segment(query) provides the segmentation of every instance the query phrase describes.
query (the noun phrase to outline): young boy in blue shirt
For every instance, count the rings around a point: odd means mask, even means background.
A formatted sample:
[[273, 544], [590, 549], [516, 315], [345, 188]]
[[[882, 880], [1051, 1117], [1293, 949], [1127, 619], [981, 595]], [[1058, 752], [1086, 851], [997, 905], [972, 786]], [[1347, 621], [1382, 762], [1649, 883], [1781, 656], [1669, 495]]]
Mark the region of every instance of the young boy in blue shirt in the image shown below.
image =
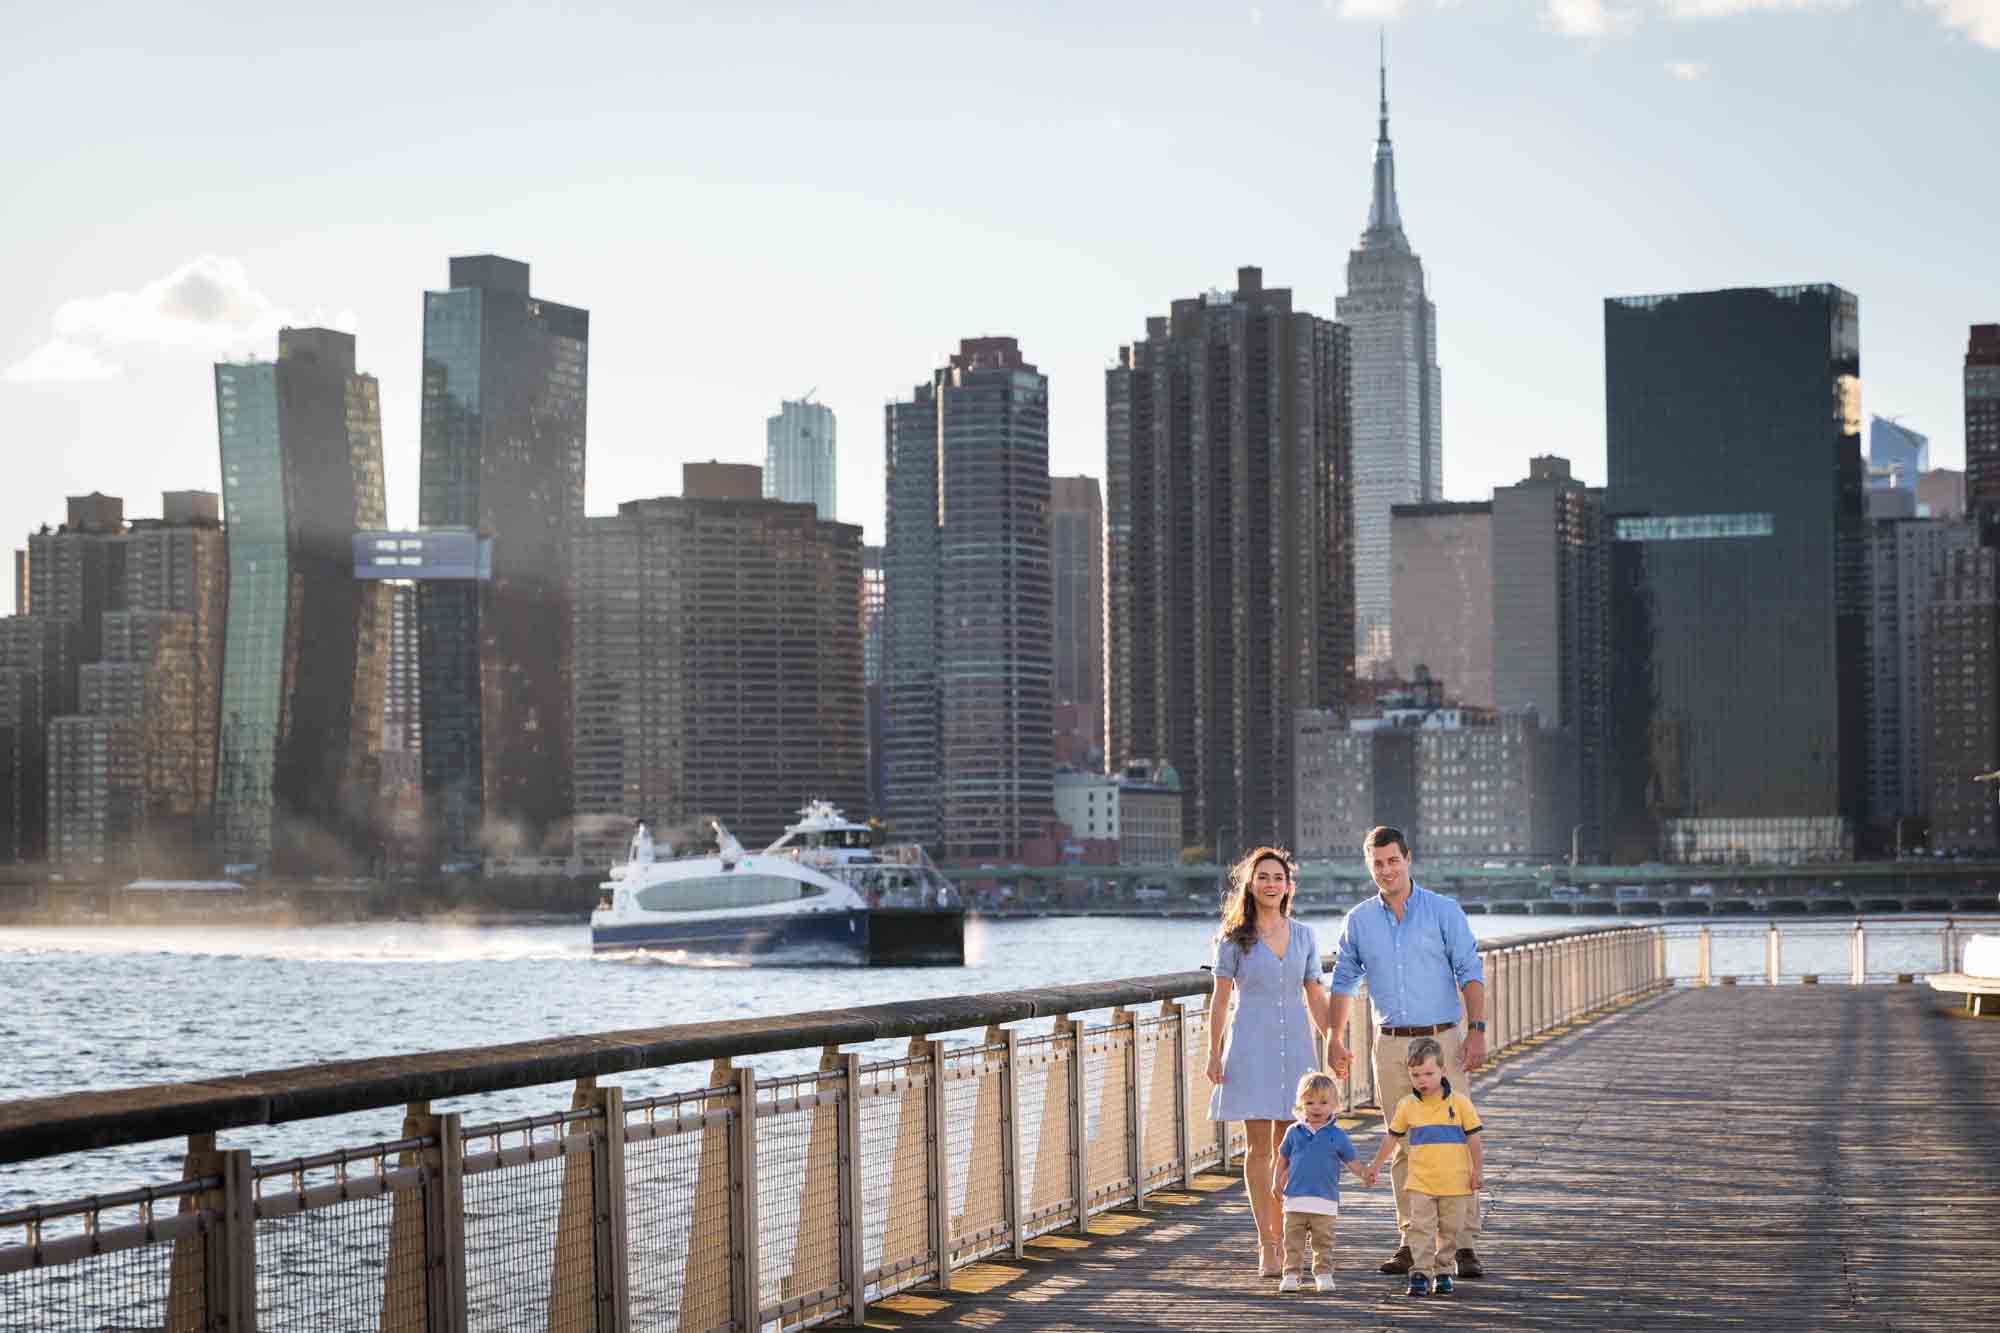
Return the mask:
[[1294, 1110], [1297, 1118], [1280, 1143], [1274, 1170], [1274, 1190], [1282, 1199], [1285, 1254], [1279, 1292], [1299, 1291], [1307, 1241], [1311, 1242], [1316, 1291], [1325, 1293], [1333, 1291], [1332, 1253], [1339, 1202], [1339, 1175], [1343, 1164], [1360, 1178], [1362, 1173], [1356, 1162], [1358, 1155], [1349, 1137], [1333, 1121], [1335, 1081], [1322, 1071], [1303, 1075], [1298, 1085]]

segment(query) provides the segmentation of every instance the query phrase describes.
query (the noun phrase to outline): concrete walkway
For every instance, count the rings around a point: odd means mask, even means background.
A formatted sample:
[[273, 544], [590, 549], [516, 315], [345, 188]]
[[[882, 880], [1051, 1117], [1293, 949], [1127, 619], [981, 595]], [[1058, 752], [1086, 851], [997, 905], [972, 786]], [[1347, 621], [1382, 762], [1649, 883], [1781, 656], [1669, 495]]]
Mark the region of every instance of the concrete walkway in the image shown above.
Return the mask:
[[[1404, 1281], [1374, 1272], [1395, 1242], [1387, 1181], [1371, 1191], [1347, 1182], [1336, 1293], [1278, 1296], [1275, 1280], [1255, 1277], [1253, 1231], [1240, 1182], [1206, 1175], [1194, 1191], [1151, 1196], [1146, 1212], [1101, 1215], [1088, 1237], [1052, 1235], [1029, 1245], [1029, 1257], [961, 1269], [950, 1292], [920, 1289], [872, 1309], [869, 1327], [1077, 1330], [1358, 1328], [1605, 1329], [1684, 1328], [1963, 1330], [2000, 1327], [2000, 1022], [1964, 1017], [1926, 988], [1830, 986], [1688, 990], [1662, 994], [1560, 1034], [1480, 1075], [1471, 1091], [1488, 1125], [1487, 1279], [1461, 1282], [1456, 1296], [1417, 1302], [1401, 1296]], [[1352, 1131], [1366, 1158], [1377, 1132], [1373, 1120]]]

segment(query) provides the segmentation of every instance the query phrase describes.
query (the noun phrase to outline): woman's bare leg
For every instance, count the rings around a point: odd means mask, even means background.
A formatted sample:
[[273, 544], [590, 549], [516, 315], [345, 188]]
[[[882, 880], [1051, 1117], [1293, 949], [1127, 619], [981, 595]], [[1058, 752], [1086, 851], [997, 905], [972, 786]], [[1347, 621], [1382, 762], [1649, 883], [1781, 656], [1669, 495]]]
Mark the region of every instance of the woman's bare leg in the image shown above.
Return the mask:
[[1276, 1147], [1282, 1122], [1269, 1120], [1251, 1120], [1245, 1122], [1247, 1141], [1244, 1170], [1247, 1188], [1262, 1247], [1270, 1251], [1274, 1261], [1282, 1252], [1282, 1212], [1273, 1182]]

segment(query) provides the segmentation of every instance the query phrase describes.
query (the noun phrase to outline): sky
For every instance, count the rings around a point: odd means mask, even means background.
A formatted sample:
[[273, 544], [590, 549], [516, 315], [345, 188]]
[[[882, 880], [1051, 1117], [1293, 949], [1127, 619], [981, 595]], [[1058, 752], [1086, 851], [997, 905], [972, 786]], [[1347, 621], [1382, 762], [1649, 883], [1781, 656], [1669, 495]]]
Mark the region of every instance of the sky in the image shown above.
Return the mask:
[[391, 521], [415, 521], [423, 290], [444, 287], [450, 255], [494, 252], [530, 262], [535, 294], [591, 311], [587, 508], [679, 491], [683, 460], [762, 461], [765, 418], [809, 390], [839, 418], [839, 517], [882, 534], [882, 405], [907, 394], [967, 336], [1011, 335], [1050, 378], [1052, 472], [1103, 476], [1103, 372], [1172, 300], [1231, 285], [1244, 264], [1329, 319], [1368, 209], [1379, 35], [1386, 38], [1401, 212], [1438, 306], [1446, 496], [1474, 500], [1524, 476], [1531, 455], [1566, 454], [1586, 481], [1604, 480], [1602, 299], [1614, 295], [1829, 281], [1860, 297], [1864, 407], [1931, 435], [1933, 466], [1963, 465], [1960, 370], [1970, 323], [2000, 322], [2000, 0], [1263, 0], [1259, 3], [701, 5], [660, 2], [285, 5], [81, 2], [0, 13], [0, 425], [10, 463], [0, 530], [13, 545], [92, 489], [125, 496], [128, 516], [157, 515], [163, 489], [220, 489], [211, 364], [274, 353], [279, 326], [322, 324], [354, 331], [362, 367], [380, 378]]

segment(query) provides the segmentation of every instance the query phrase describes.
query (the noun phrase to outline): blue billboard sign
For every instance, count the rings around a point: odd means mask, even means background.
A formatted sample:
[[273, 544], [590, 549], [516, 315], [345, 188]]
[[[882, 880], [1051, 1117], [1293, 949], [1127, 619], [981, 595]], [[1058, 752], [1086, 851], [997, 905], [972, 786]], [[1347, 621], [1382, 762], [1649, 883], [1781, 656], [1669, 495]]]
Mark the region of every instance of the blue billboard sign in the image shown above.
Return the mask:
[[490, 581], [492, 539], [471, 531], [451, 531], [367, 531], [353, 536], [354, 578], [368, 580], [430, 580]]

